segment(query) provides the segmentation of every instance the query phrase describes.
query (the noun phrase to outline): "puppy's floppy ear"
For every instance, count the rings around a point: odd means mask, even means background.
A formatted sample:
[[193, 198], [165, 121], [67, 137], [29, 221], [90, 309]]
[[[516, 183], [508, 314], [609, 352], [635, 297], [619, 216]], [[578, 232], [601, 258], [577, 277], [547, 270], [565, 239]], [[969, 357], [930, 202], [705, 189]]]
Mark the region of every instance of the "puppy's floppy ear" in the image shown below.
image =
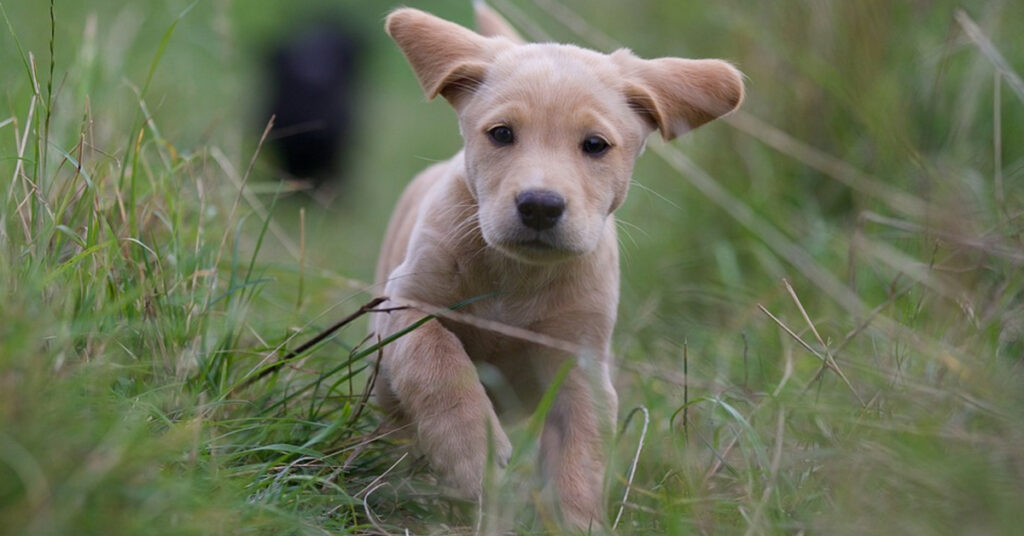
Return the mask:
[[474, 0], [474, 9], [477, 29], [481, 35], [492, 37], [504, 37], [517, 44], [523, 44], [527, 41], [499, 14], [495, 11], [482, 0]]
[[398, 45], [409, 62], [427, 97], [431, 99], [440, 94], [456, 107], [463, 96], [471, 93], [481, 84], [489, 62], [497, 51], [512, 44], [506, 40], [489, 39], [461, 26], [412, 8], [402, 8], [391, 13], [386, 20], [386, 31]]
[[735, 67], [725, 61], [712, 59], [691, 60], [678, 58], [640, 59], [627, 50], [620, 50], [611, 56], [622, 68], [626, 82], [625, 91], [631, 106], [655, 127], [666, 140], [670, 140], [736, 109], [743, 100], [744, 89], [742, 75]]

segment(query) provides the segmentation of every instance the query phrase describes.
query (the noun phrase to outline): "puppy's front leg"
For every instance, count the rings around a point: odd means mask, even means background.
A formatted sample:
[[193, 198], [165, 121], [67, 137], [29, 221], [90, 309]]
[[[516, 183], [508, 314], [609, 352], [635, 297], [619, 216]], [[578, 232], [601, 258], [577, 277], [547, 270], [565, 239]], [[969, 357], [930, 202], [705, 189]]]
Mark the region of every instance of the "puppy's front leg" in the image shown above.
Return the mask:
[[605, 440], [613, 431], [617, 410], [617, 399], [606, 364], [602, 363], [592, 367], [575, 366], [564, 382], [546, 421], [541, 440], [541, 454], [546, 475], [553, 481], [562, 515], [569, 526], [583, 530], [602, 526], [605, 522], [602, 488], [605, 465]]
[[[431, 320], [393, 343], [386, 350], [381, 364], [384, 375], [402, 411], [414, 427], [417, 443], [436, 472], [464, 498], [476, 498], [480, 494], [490, 443], [494, 446], [495, 459], [503, 466], [511, 454], [511, 445], [499, 422], [494, 409], [460, 340], [437, 320]], [[393, 333], [419, 320], [425, 314], [414, 310], [392, 312], [384, 323], [384, 334]]]

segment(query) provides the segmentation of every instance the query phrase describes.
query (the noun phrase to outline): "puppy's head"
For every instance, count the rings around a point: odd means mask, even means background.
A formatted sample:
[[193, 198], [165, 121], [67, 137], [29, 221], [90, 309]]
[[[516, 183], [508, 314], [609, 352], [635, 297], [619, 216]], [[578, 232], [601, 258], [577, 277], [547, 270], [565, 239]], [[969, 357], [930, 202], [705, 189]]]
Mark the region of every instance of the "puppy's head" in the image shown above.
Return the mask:
[[[479, 224], [486, 243], [510, 256], [528, 263], [553, 263], [592, 251], [601, 239], [608, 216], [623, 203], [635, 161], [649, 133], [657, 129], [666, 140], [673, 138], [735, 109], [743, 98], [741, 73], [724, 61], [669, 58], [643, 60], [624, 49], [607, 55], [569, 45], [549, 44], [522, 44], [513, 36], [488, 37], [420, 11], [406, 8], [393, 12], [387, 19], [387, 31], [404, 53], [429, 99], [441, 94], [457, 111], [465, 148], [467, 186], [479, 205]], [[488, 25], [507, 35], [507, 26], [491, 19]]]

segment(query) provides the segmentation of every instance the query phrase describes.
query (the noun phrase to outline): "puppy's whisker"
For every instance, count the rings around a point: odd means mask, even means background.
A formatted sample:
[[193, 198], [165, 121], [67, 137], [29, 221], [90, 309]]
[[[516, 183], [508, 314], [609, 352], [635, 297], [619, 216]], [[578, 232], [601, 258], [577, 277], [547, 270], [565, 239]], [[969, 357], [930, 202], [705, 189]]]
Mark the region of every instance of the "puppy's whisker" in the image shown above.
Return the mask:
[[635, 180], [631, 180], [631, 184], [635, 185], [635, 187], [645, 191], [653, 195], [662, 201], [663, 201], [679, 211], [683, 211], [682, 207], [663, 195], [651, 188]]
[[618, 225], [617, 227], [619, 231], [619, 237], [618, 239], [621, 246], [623, 243], [622, 241], [623, 235], [628, 238], [633, 247], [639, 247], [637, 242], [627, 228], [622, 225]]
[[434, 158], [421, 155], [417, 155], [412, 157], [415, 159], [433, 164], [439, 163], [444, 161], [444, 159]]
[[[642, 227], [620, 218], [616, 219], [617, 227], [620, 231], [628, 234], [628, 229], [634, 230], [640, 232], [646, 237], [650, 238], [651, 234], [642, 228]], [[635, 246], [636, 242], [631, 235], [629, 237]]]
[[474, 217], [470, 219], [464, 219], [447, 233], [442, 240], [442, 243], [463, 243], [472, 233], [479, 231], [479, 224], [477, 219]]

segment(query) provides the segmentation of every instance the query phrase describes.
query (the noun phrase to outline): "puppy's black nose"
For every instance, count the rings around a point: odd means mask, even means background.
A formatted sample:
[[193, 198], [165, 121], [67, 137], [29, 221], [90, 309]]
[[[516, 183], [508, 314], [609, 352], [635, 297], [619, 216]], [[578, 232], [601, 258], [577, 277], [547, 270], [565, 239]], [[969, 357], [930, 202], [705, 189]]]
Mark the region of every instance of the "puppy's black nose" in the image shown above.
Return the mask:
[[523, 225], [541, 232], [555, 226], [565, 210], [565, 199], [557, 193], [545, 190], [530, 190], [518, 194], [516, 198], [518, 212]]

